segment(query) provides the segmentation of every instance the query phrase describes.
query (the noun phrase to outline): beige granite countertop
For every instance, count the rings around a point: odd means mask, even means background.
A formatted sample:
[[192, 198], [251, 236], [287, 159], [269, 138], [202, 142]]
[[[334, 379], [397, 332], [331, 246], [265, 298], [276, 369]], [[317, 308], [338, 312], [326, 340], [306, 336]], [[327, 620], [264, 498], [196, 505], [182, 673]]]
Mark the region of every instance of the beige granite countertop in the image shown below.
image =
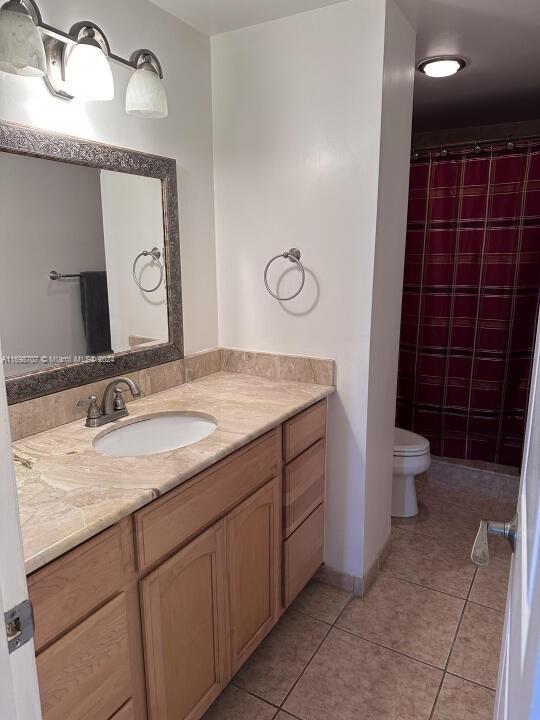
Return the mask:
[[[334, 387], [220, 372], [197, 381], [146, 397], [129, 405], [130, 417], [100, 429], [89, 429], [79, 420], [13, 443], [26, 568], [29, 574], [145, 505], [304, 409], [334, 392]], [[105, 430], [150, 414], [177, 410], [196, 411], [210, 414], [218, 420], [218, 428], [212, 435], [192, 446], [156, 455], [134, 458], [114, 458], [98, 454], [93, 448], [92, 440]]]

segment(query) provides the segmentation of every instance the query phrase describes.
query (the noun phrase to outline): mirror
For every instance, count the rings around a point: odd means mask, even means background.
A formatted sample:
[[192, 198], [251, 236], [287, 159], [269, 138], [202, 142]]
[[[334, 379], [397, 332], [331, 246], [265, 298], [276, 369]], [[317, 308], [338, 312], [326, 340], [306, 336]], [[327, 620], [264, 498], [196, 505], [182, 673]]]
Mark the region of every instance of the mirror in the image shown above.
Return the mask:
[[[8, 260], [0, 290], [0, 324], [6, 378], [91, 358], [168, 342], [168, 322], [166, 285], [161, 258], [164, 253], [163, 216], [160, 180], [41, 159], [2, 153], [0, 159], [0, 216], [2, 220], [1, 253]], [[140, 255], [158, 247], [159, 257]]]
[[[39, 132], [47, 141], [40, 153], [10, 150], [1, 130], [18, 131], [16, 126], [0, 125], [0, 246], [4, 260], [0, 297], [0, 331], [4, 367], [10, 403], [105, 377], [182, 357], [180, 282], [175, 165], [173, 161]], [[25, 127], [23, 140], [39, 133]], [[86, 158], [87, 147], [92, 147], [92, 163]]]

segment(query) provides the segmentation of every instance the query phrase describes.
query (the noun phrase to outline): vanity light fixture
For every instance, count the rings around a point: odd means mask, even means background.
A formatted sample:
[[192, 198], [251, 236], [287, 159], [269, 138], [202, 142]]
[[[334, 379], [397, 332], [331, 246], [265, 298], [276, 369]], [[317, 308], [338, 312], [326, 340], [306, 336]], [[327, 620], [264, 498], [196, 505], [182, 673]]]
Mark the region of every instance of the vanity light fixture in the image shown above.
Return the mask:
[[33, 17], [21, 0], [10, 0], [0, 8], [0, 71], [10, 74], [29, 77], [44, 77], [46, 73], [46, 59], [44, 45], [42, 36], [36, 25]]
[[45, 23], [35, 0], [9, 0], [0, 9], [0, 72], [37, 77], [42, 77], [53, 94], [68, 101], [76, 97], [91, 101], [105, 101], [114, 99], [114, 83], [110, 60], [134, 70], [126, 97], [126, 109], [128, 113], [151, 118], [162, 118], [168, 116], [167, 99], [163, 82], [163, 73], [161, 65], [155, 54], [148, 50], [136, 50], [129, 60], [113, 54], [104, 32], [94, 23], [88, 21], [76, 23], [68, 33]]
[[84, 100], [93, 101], [108, 101], [114, 99], [114, 83], [112, 70], [105, 53], [96, 37], [96, 30], [92, 25], [82, 27], [77, 43], [69, 52], [65, 65], [65, 80], [71, 94]]
[[168, 116], [168, 104], [163, 81], [163, 74], [161, 66], [156, 56], [148, 50], [141, 50], [134, 54], [131, 59], [137, 69], [129, 81], [126, 96], [126, 113], [131, 114], [136, 114], [151, 118], [163, 118]]
[[418, 70], [429, 77], [440, 78], [452, 76], [465, 68], [468, 62], [463, 58], [458, 56], [434, 56], [422, 60], [418, 65]]

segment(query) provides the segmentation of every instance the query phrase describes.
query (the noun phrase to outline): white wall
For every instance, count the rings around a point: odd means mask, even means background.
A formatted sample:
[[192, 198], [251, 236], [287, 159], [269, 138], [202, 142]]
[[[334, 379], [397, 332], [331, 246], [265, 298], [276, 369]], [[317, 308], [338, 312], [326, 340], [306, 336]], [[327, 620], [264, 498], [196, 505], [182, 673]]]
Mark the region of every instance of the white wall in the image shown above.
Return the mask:
[[166, 120], [149, 120], [128, 116], [124, 111], [125, 92], [131, 71], [119, 65], [113, 65], [117, 97], [110, 103], [67, 102], [52, 97], [42, 80], [19, 78], [0, 73], [0, 118], [175, 158], [178, 166], [184, 310], [185, 349], [188, 354], [217, 345], [217, 330], [214, 223], [213, 218], [213, 186], [210, 51], [208, 38], [145, 0], [52, 0], [38, 0], [45, 22], [67, 30], [78, 20], [92, 20], [105, 29], [114, 53], [129, 57], [134, 50], [147, 47], [156, 52], [164, 67], [170, 114]]
[[[372, 301], [377, 223], [385, 35], [385, 3], [366, 0], [351, 1], [212, 38], [216, 231], [220, 344], [231, 347], [332, 357], [338, 361], [338, 395], [331, 400], [329, 423], [326, 563], [331, 567], [361, 578], [364, 571], [364, 530], [366, 467], [366, 447]], [[297, 300], [282, 306], [266, 293], [261, 274], [269, 257], [293, 246], [300, 247], [308, 272], [307, 288]], [[410, 123], [410, 99], [385, 128], [385, 134]], [[395, 178], [406, 187], [407, 177], [399, 158]], [[298, 278], [291, 271], [280, 286], [286, 291]], [[405, 238], [392, 235], [399, 249]]]
[[[123, 106], [129, 70], [115, 65], [116, 101], [104, 104], [67, 103], [51, 97], [42, 82], [0, 75], [0, 114], [2, 118], [173, 157], [178, 161], [186, 353], [217, 345], [217, 307], [219, 299], [219, 343], [249, 349], [335, 357], [338, 365], [338, 395], [331, 400], [329, 424], [327, 535], [326, 560], [330, 566], [360, 577], [388, 529], [386, 517], [381, 533], [365, 522], [366, 511], [375, 509], [378, 519], [386, 510], [389, 482], [387, 470], [373, 479], [368, 469], [388, 462], [388, 446], [375, 442], [372, 454], [367, 444], [368, 429], [389, 424], [387, 411], [372, 425], [367, 413], [378, 401], [380, 387], [375, 381], [376, 359], [388, 380], [395, 358], [377, 358], [374, 350], [397, 343], [393, 326], [380, 336], [371, 332], [380, 322], [377, 306], [386, 277], [374, 248], [382, 233], [381, 261], [389, 254], [394, 264], [388, 272], [395, 282], [402, 249], [400, 187], [406, 190], [407, 176], [401, 154], [393, 161], [384, 139], [407, 132], [411, 99], [402, 82], [388, 82], [388, 69], [412, 62], [411, 33], [389, 0], [388, 28], [400, 26], [404, 34], [395, 58], [387, 50], [384, 104], [392, 109], [381, 130], [387, 3], [355, 0], [212, 38], [216, 243], [214, 239], [214, 197], [212, 151], [212, 98], [208, 39], [144, 0], [95, 0], [90, 6], [82, 0], [40, 0], [45, 21], [65, 28], [87, 16], [106, 29], [114, 52], [127, 56], [137, 47], [152, 47], [164, 64], [171, 116], [160, 122], [126, 116]], [[305, 291], [294, 302], [281, 306], [263, 289], [262, 270], [269, 257], [294, 245], [300, 247], [309, 273]], [[280, 280], [284, 292], [298, 279], [294, 270]], [[400, 214], [395, 224], [383, 218], [386, 212]], [[398, 308], [390, 311], [382, 315], [394, 322]], [[275, 270], [270, 280], [278, 282], [281, 270]], [[384, 486], [380, 494], [374, 484], [380, 480]], [[216, 297], [216, 251], [219, 277]], [[379, 188], [379, 162], [384, 172]]]
[[[77, 273], [81, 271], [105, 270], [105, 260], [99, 171], [83, 167], [0, 152], [0, 252], [2, 268], [2, 281], [0, 289], [0, 331], [5, 355], [69, 356], [86, 355], [86, 344], [81, 311], [80, 284], [75, 280], [52, 281], [49, 276], [52, 269], [62, 273]], [[40, 363], [36, 365], [5, 365], [6, 376], [30, 372], [48, 365]]]
[[398, 7], [391, 1], [387, 7], [383, 86], [383, 104], [378, 208], [372, 310], [367, 432], [364, 567], [372, 567], [391, 532], [392, 472], [398, 362], [409, 181], [411, 128], [414, 78], [415, 33]]
[[[169, 336], [168, 327], [167, 294], [165, 279], [156, 292], [146, 293], [139, 289], [133, 280], [133, 261], [143, 250], [150, 251], [155, 245], [161, 251], [163, 263], [164, 243], [162, 185], [159, 179], [130, 175], [124, 173], [100, 171], [106, 264], [109, 279], [108, 288], [112, 347], [115, 352], [129, 350], [131, 336], [138, 336], [167, 342]], [[152, 259], [140, 258], [136, 267], [137, 276], [143, 287], [151, 288], [156, 286], [160, 278], [159, 266]]]

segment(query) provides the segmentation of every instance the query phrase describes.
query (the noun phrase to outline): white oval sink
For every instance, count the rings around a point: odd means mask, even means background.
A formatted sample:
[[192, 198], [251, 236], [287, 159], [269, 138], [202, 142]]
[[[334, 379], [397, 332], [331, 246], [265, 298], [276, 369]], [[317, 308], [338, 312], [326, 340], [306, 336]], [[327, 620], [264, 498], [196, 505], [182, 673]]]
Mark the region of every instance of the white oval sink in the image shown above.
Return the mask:
[[116, 457], [133, 457], [151, 455], [162, 453], [188, 446], [199, 442], [210, 435], [217, 429], [218, 423], [212, 416], [187, 412], [171, 412], [140, 418], [123, 424], [119, 427], [107, 431], [96, 437], [93, 442], [94, 449], [101, 454]]

